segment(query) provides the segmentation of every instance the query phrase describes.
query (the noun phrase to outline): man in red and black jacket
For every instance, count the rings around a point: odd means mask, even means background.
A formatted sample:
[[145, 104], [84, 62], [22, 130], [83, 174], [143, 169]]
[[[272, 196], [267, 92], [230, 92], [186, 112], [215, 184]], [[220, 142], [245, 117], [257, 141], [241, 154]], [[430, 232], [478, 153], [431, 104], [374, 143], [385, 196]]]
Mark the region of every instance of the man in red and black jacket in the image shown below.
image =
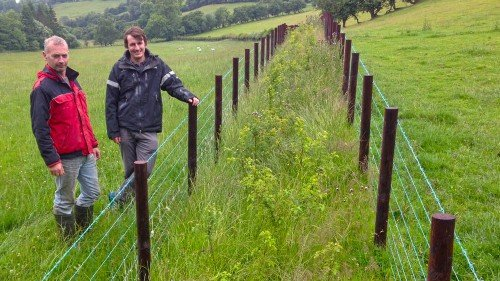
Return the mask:
[[[97, 173], [96, 160], [100, 158], [98, 143], [92, 130], [87, 108], [86, 96], [76, 79], [79, 73], [67, 66], [69, 58], [68, 46], [65, 40], [55, 35], [45, 40], [43, 55], [46, 62], [45, 68], [37, 74], [37, 78], [31, 93], [31, 109], [32, 129], [38, 145], [39, 150], [51, 174], [56, 176], [56, 189], [53, 210], [57, 223], [62, 232], [64, 238], [68, 238], [75, 233], [75, 224], [82, 229], [86, 228], [93, 220], [93, 205], [100, 193]], [[74, 197], [76, 180], [80, 182], [81, 192], [76, 201]]]

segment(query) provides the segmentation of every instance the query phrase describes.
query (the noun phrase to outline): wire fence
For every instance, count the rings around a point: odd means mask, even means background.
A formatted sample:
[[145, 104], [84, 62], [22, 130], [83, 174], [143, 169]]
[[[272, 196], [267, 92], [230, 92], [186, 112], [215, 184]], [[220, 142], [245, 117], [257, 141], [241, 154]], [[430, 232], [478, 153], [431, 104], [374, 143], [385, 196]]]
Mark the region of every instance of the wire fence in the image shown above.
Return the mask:
[[[133, 212], [134, 204], [131, 200], [125, 206], [120, 206], [112, 199], [95, 218], [91, 225], [76, 238], [74, 242], [57, 257], [41, 279], [73, 280], [77, 279], [100, 280], [124, 280], [137, 279], [138, 274], [137, 267], [135, 218]], [[176, 217], [169, 213], [171, 205], [187, 197], [187, 116], [164, 138], [148, 162], [155, 158], [161, 159], [156, 164], [148, 180], [150, 195], [148, 201], [150, 206], [154, 207], [150, 215], [152, 245], [158, 245], [167, 240], [168, 226]], [[200, 101], [198, 108], [199, 112], [197, 119], [199, 125], [197, 135], [200, 140], [198, 144], [199, 159], [211, 159], [214, 139], [214, 105], [212, 101], [214, 94], [213, 86]], [[223, 76], [223, 121], [232, 115], [232, 80], [230, 75], [233, 70], [231, 67]], [[239, 58], [238, 87], [240, 94], [245, 91], [243, 58]], [[133, 188], [134, 180], [133, 174], [120, 185], [116, 198], [128, 188]], [[152, 248], [152, 256], [158, 256], [158, 248]], [[92, 231], [95, 227], [104, 231]]]
[[[446, 212], [417, 155], [411, 141], [399, 120], [393, 168], [394, 169], [388, 229], [388, 248], [390, 260], [390, 271], [394, 280], [419, 280], [426, 279], [429, 254], [430, 215], [436, 212]], [[137, 279], [138, 275], [135, 236], [135, 219], [132, 213], [133, 205], [132, 201], [118, 210], [111, 201], [102, 210], [88, 229], [81, 233], [79, 237], [53, 261], [51, 268], [44, 275], [42, 280], [56, 279], [61, 280], [87, 279], [91, 280], [114, 279], [122, 280]], [[188, 196], [187, 185], [187, 144], [186, 116], [165, 138], [153, 156], [161, 160], [156, 166], [148, 180], [150, 192], [149, 205], [154, 207], [151, 213], [151, 245], [159, 245], [168, 240], [168, 226], [178, 218], [170, 212], [170, 206], [182, 202]], [[211, 101], [214, 91], [213, 87], [200, 101], [198, 118], [199, 156], [200, 161], [209, 161], [213, 152], [215, 109]], [[379, 149], [381, 145], [383, 120], [383, 109], [389, 106], [389, 101], [374, 81], [375, 93], [372, 104], [372, 113], [370, 147], [371, 173], [376, 173], [380, 159]], [[455, 243], [459, 248], [453, 252], [453, 280], [481, 280], [460, 239], [458, 233], [455, 233]], [[229, 69], [223, 76], [223, 115], [225, 120], [232, 115], [232, 80], [228, 79], [233, 69]], [[238, 78], [239, 93], [245, 93], [243, 59], [239, 59]], [[361, 86], [357, 86], [356, 121], [360, 121]], [[131, 186], [133, 179], [133, 175], [120, 187], [120, 192]], [[160, 257], [159, 249], [153, 246], [151, 252], [154, 257]], [[364, 74], [369, 74], [367, 66], [360, 60]], [[372, 176], [373, 186], [377, 186], [377, 176]], [[359, 74], [358, 85], [362, 80], [363, 74]], [[94, 227], [104, 231], [91, 231]], [[374, 204], [377, 197], [374, 193]]]
[[[427, 264], [429, 257], [429, 240], [431, 215], [435, 213], [446, 213], [438, 195], [417, 155], [413, 144], [403, 126], [403, 122], [398, 120], [394, 161], [390, 209], [390, 214], [388, 222], [388, 248], [390, 252], [392, 278], [396, 280], [421, 280], [427, 278]], [[370, 148], [371, 162], [377, 172], [381, 158], [380, 151], [382, 139], [382, 129], [384, 121], [383, 109], [392, 106], [382, 90], [374, 80], [373, 85], [376, 95], [373, 95], [372, 106]], [[452, 280], [481, 280], [458, 234], [455, 230], [455, 245], [459, 248], [454, 250], [452, 273]], [[371, 75], [366, 65], [360, 58], [360, 63], [364, 73], [359, 72], [356, 90], [356, 119], [359, 125], [360, 119], [363, 75]], [[373, 186], [376, 187], [379, 179], [374, 175], [373, 180]], [[376, 192], [373, 197], [375, 202], [377, 196]], [[353, 45], [352, 50], [356, 52]]]

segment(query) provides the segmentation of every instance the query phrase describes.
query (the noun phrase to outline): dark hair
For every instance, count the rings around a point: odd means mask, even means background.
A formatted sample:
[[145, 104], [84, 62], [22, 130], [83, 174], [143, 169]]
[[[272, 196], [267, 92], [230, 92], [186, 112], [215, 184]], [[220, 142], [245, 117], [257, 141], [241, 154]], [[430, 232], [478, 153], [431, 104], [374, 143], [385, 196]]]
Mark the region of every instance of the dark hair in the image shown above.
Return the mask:
[[144, 32], [140, 27], [136, 26], [132, 26], [127, 30], [125, 31], [123, 39], [124, 39], [124, 44], [125, 48], [128, 48], [128, 43], [127, 36], [130, 35], [137, 40], [141, 40], [144, 41], [145, 45], [147, 45], [147, 38]]

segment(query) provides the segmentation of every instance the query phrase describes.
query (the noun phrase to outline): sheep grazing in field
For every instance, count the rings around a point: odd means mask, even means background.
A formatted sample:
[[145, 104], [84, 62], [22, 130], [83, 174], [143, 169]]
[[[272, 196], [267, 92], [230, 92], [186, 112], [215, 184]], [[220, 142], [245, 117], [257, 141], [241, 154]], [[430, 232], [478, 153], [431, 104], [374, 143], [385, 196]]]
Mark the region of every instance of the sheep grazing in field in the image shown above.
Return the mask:
[[215, 51], [215, 48], [211, 48], [211, 51]]

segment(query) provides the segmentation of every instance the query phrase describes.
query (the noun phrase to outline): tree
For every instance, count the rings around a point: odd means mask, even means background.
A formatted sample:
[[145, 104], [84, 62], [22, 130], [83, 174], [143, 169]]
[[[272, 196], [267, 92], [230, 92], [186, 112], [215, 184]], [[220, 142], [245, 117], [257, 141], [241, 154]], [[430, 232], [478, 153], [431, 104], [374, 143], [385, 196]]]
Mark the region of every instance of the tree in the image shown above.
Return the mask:
[[166, 28], [163, 38], [168, 41], [172, 40], [182, 32], [181, 18], [180, 5], [177, 0], [156, 0], [155, 5], [155, 10], [157, 14], [162, 16], [166, 19], [167, 23], [165, 28]]
[[370, 13], [371, 19], [377, 17], [378, 13], [383, 7], [387, 2], [387, 0], [359, 0], [359, 4], [358, 5], [359, 11], [364, 11]]
[[20, 5], [14, 0], [0, 0], [0, 12], [6, 12], [10, 10], [18, 11], [19, 13], [20, 9]]
[[304, 0], [291, 0], [285, 3], [285, 8], [287, 12], [287, 13], [298, 12], [305, 8], [306, 6], [306, 4]]
[[112, 18], [103, 16], [99, 21], [99, 22], [96, 29], [94, 37], [95, 42], [101, 45], [107, 46], [108, 45], [112, 45], [120, 36], [121, 35], [119, 31], [115, 26], [115, 24]]
[[28, 42], [27, 47], [28, 50], [37, 50], [43, 48], [44, 40], [51, 32], [45, 28], [45, 26], [35, 19], [35, 9], [33, 3], [30, 1], [22, 5], [21, 14], [21, 19], [23, 26], [23, 31], [25, 34]]
[[221, 7], [216, 10], [214, 14], [215, 18], [215, 23], [217, 27], [224, 27], [228, 25], [229, 24], [230, 14], [226, 7]]
[[233, 10], [232, 21], [232, 23], [241, 23], [248, 22], [250, 18], [244, 6], [242, 7], [238, 7]]
[[145, 32], [149, 38], [165, 38], [166, 35], [170, 32], [168, 28], [168, 20], [162, 15], [158, 13], [153, 13], [150, 17], [145, 28]]
[[204, 14], [200, 11], [197, 11], [189, 13], [182, 18], [182, 25], [184, 28], [185, 34], [197, 34], [202, 32], [206, 30], [206, 23]]
[[279, 0], [273, 0], [271, 1], [270, 1], [268, 10], [270, 15], [275, 16], [279, 15], [283, 10], [283, 1]]
[[23, 31], [23, 28], [20, 14], [12, 10], [8, 11], [10, 12], [4, 13], [0, 13], [0, 50], [27, 50], [27, 41], [26, 36]]
[[204, 28], [203, 32], [210, 30], [212, 30], [215, 26], [215, 17], [211, 14], [206, 14], [205, 17], [205, 30]]
[[345, 28], [345, 24], [347, 20], [351, 16], [358, 20], [357, 15], [358, 10], [359, 12], [358, 4], [360, 0], [319, 0], [317, 5], [323, 10], [331, 13], [332, 17], [338, 21], [342, 21], [342, 24]]

